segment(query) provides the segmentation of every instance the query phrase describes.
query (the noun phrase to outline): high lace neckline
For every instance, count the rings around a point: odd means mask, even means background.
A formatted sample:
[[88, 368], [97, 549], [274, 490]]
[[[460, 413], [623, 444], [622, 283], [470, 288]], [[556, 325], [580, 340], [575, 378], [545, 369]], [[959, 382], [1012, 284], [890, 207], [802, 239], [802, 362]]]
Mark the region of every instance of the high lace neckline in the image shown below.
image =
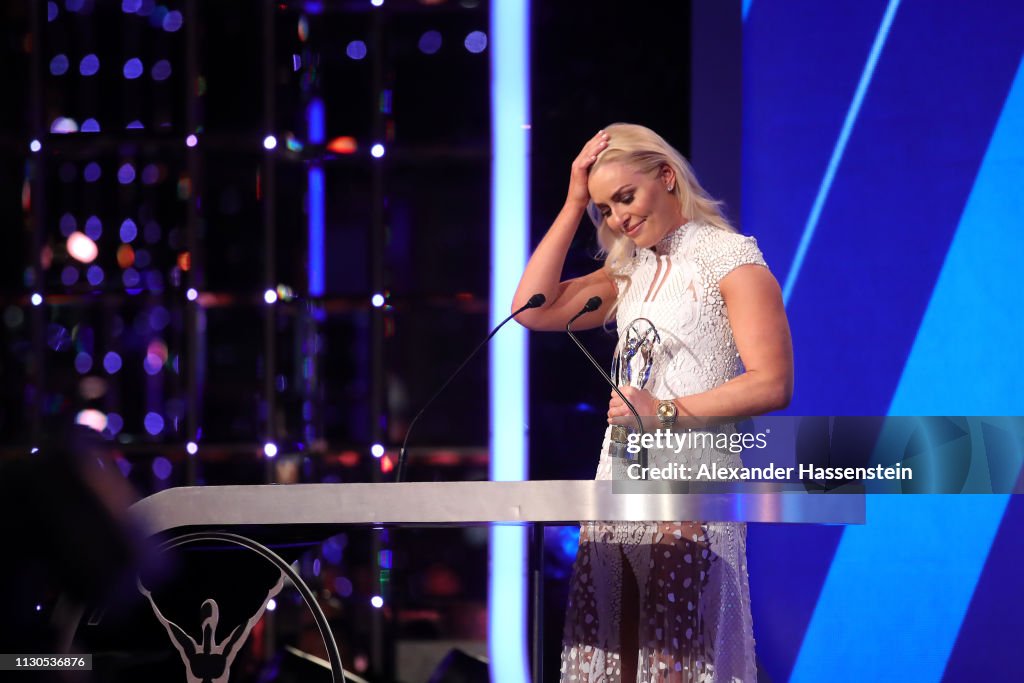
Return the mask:
[[690, 228], [697, 224], [693, 221], [689, 221], [669, 233], [660, 241], [650, 249], [657, 255], [673, 254], [683, 242], [691, 231]]

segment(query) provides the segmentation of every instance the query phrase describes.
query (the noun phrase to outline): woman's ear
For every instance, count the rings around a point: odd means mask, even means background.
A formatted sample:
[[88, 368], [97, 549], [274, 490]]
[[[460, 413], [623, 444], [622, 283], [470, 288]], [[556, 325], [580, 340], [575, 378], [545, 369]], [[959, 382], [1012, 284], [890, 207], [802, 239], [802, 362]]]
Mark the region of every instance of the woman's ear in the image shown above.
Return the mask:
[[665, 164], [660, 168], [660, 178], [664, 184], [668, 192], [674, 191], [676, 182], [676, 178], [674, 170], [669, 165]]

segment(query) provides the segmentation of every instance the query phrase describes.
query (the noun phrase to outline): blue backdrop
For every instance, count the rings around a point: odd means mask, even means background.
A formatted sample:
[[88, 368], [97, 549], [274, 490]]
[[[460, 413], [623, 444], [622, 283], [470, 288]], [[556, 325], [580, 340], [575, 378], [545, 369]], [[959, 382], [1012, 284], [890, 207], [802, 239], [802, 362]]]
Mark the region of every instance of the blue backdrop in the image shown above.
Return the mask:
[[[796, 385], [791, 415], [1022, 415], [1024, 364], [1020, 273], [1024, 249], [1024, 6], [1017, 0], [970, 3], [951, 0], [743, 0], [743, 231], [756, 236], [783, 287], [794, 338]], [[758, 657], [768, 680], [897, 681], [1022, 680], [1019, 627], [1024, 607], [1024, 588], [1013, 571], [1024, 558], [1024, 503], [1009, 496], [921, 496], [878, 496], [868, 501], [868, 525], [852, 528], [750, 527], [750, 568]]]

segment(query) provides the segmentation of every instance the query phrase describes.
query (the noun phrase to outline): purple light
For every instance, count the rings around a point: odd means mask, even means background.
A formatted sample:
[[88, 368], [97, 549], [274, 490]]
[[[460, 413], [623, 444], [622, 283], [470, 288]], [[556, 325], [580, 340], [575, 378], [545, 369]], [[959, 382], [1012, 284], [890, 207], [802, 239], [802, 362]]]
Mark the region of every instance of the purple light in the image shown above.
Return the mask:
[[198, 143], [198, 137], [194, 134], [189, 134], [186, 139], [186, 145], [191, 148], [196, 146]]
[[149, 266], [151, 261], [151, 256], [148, 250], [142, 249], [135, 250], [135, 258], [134, 265], [139, 268], [143, 269]]
[[[128, 461], [122, 457], [116, 460], [118, 467], [124, 477], [128, 477], [130, 474], [132, 469], [132, 465]], [[111, 434], [112, 437], [115, 434]], [[108, 427], [109, 430], [109, 424]]]
[[141, 0], [122, 0], [122, 11], [125, 13], [132, 14], [138, 12], [141, 6]]
[[437, 30], [431, 30], [424, 33], [420, 38], [418, 44], [420, 51], [428, 55], [437, 53], [440, 49], [442, 45], [442, 36]]
[[375, 158], [382, 158], [385, 153], [385, 149], [383, 145], [379, 143], [375, 143], [371, 148], [371, 155]]
[[142, 182], [147, 185], [153, 185], [159, 181], [159, 167], [155, 164], [148, 164], [143, 169], [141, 176]]
[[64, 285], [69, 287], [73, 285], [78, 281], [80, 274], [78, 269], [72, 265], [68, 265], [63, 268], [61, 275], [61, 280]]
[[155, 412], [148, 412], [144, 419], [144, 427], [149, 434], [154, 436], [160, 434], [164, 428], [164, 420], [162, 416]]
[[54, 21], [57, 17], [59, 13], [59, 10], [56, 3], [52, 1], [47, 3], [48, 23]]
[[302, 62], [301, 59], [301, 55], [293, 53], [292, 57], [293, 61], [293, 72], [296, 72], [300, 70]]
[[101, 267], [97, 265], [93, 265], [88, 268], [86, 275], [88, 281], [92, 286], [97, 286], [103, 282], [104, 278], [104, 273]]
[[112, 351], [105, 354], [103, 362], [104, 368], [108, 374], [115, 374], [121, 369], [122, 365], [121, 357], [115, 352]]
[[156, 81], [164, 81], [171, 75], [172, 71], [171, 65], [168, 60], [160, 60], [155, 63], [151, 70], [151, 77]]
[[313, 572], [314, 576], [319, 576], [321, 571], [321, 563], [319, 558], [315, 558], [313, 564]]
[[118, 434], [123, 428], [123, 419], [118, 413], [109, 413], [107, 416], [107, 430], [113, 435]]
[[126, 268], [122, 275], [122, 279], [123, 283], [126, 288], [134, 288], [139, 284], [140, 278], [138, 271], [133, 268]]
[[71, 235], [77, 228], [77, 223], [74, 217], [70, 213], [66, 213], [61, 216], [59, 223], [61, 234], [66, 237]]
[[68, 11], [73, 13], [78, 12], [82, 9], [83, 0], [65, 0], [65, 7]]
[[140, 0], [135, 13], [140, 16], [148, 16], [154, 12], [155, 6], [154, 0]]
[[42, 146], [38, 139], [34, 139], [30, 141], [30, 150], [33, 152], [38, 152], [41, 150]]
[[162, 331], [169, 323], [170, 319], [170, 315], [167, 309], [157, 304], [150, 313], [150, 325], [153, 330]]
[[100, 132], [100, 126], [97, 120], [93, 118], [89, 118], [84, 121], [81, 126], [80, 129], [81, 132], [95, 133]]
[[186, 293], [186, 296], [189, 301], [195, 301], [198, 297], [198, 291], [194, 288], [189, 288]]
[[134, 166], [130, 163], [125, 163], [118, 169], [118, 181], [122, 184], [128, 184], [134, 181], [135, 177], [135, 171]]
[[384, 4], [384, 0], [371, 0], [371, 5], [375, 7], [380, 7]]
[[130, 80], [138, 78], [144, 70], [142, 62], [139, 58], [131, 58], [125, 62], [123, 69], [123, 74], [125, 78]]
[[169, 478], [172, 470], [172, 466], [169, 460], [161, 456], [154, 459], [151, 467], [154, 474], [159, 480], [165, 480]]
[[183, 19], [182, 14], [178, 11], [171, 11], [163, 18], [162, 27], [166, 32], [175, 32], [179, 30], [183, 23]]
[[92, 357], [88, 354], [84, 352], [80, 352], [75, 356], [74, 367], [79, 373], [84, 374], [90, 371], [92, 367]]
[[467, 50], [472, 53], [481, 53], [487, 48], [487, 37], [485, 33], [481, 31], [473, 31], [468, 34], [464, 42], [464, 44]]
[[66, 117], [59, 117], [54, 120], [51, 126], [50, 132], [57, 134], [66, 134], [78, 132], [78, 124], [74, 119]]
[[145, 224], [143, 233], [144, 239], [148, 244], [153, 244], [159, 241], [161, 237], [161, 229], [159, 224], [152, 220], [150, 220]]
[[346, 47], [346, 55], [353, 60], [361, 60], [367, 56], [367, 48], [365, 43], [360, 40], [353, 40]]
[[102, 224], [96, 215], [89, 217], [86, 221], [84, 230], [86, 235], [93, 240], [99, 239], [102, 234]]
[[49, 67], [51, 74], [59, 76], [64, 74], [67, 72], [69, 64], [67, 57], [62, 53], [53, 57], [50, 62]]
[[126, 129], [144, 129], [143, 125], [140, 120], [135, 120], [127, 124]]
[[353, 584], [347, 577], [339, 576], [334, 579], [334, 587], [339, 596], [344, 597], [350, 597], [353, 591]]
[[278, 449], [275, 443], [268, 442], [264, 446], [264, 454], [269, 458], [274, 458], [278, 453]]
[[96, 162], [91, 162], [85, 167], [83, 175], [86, 182], [95, 182], [101, 177], [102, 173], [100, 165]]
[[86, 77], [94, 75], [98, 71], [100, 64], [98, 57], [94, 54], [89, 54], [82, 58], [79, 67], [79, 71], [81, 75]]
[[132, 219], [128, 218], [122, 222], [120, 229], [120, 238], [123, 242], [128, 243], [132, 242], [137, 236], [137, 227], [135, 223]]
[[159, 355], [152, 353], [148, 353], [144, 361], [144, 369], [147, 374], [151, 376], [159, 374], [163, 367], [163, 362]]
[[145, 283], [147, 288], [151, 291], [157, 293], [162, 292], [164, 288], [163, 283], [163, 277], [160, 271], [156, 270], [150, 270], [145, 273]]

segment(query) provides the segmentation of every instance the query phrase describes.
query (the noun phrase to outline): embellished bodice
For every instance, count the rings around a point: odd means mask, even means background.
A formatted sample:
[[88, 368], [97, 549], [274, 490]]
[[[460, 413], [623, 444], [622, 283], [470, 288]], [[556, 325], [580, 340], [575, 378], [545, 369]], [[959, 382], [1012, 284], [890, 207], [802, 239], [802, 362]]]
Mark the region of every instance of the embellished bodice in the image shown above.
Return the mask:
[[626, 382], [646, 389], [658, 397], [675, 398], [710, 390], [736, 376], [742, 369], [719, 283], [724, 276], [742, 264], [766, 265], [754, 238], [723, 230], [708, 224], [691, 222], [673, 231], [652, 249], [639, 249], [629, 264], [615, 272], [619, 295], [616, 317], [619, 339], [615, 357], [632, 359], [613, 370]]

